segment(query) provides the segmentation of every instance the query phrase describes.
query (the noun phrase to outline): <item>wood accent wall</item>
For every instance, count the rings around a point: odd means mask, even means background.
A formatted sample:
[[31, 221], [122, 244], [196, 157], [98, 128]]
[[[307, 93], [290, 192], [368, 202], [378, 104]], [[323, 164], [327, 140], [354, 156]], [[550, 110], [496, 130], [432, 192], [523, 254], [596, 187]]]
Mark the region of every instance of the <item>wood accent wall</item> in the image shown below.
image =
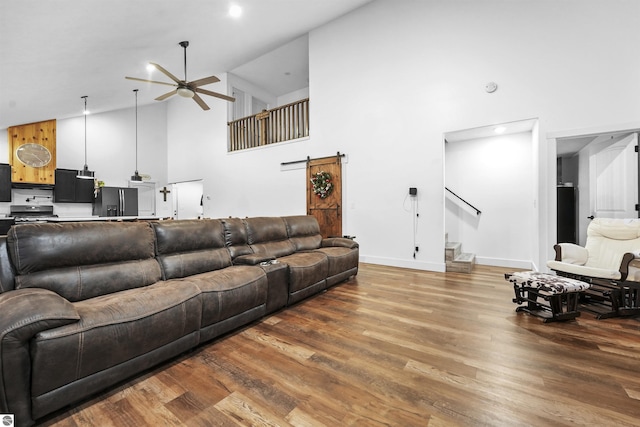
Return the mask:
[[[56, 119], [16, 126], [8, 127], [9, 162], [12, 167], [12, 183], [55, 184], [56, 154]], [[16, 150], [22, 145], [28, 143], [35, 143], [45, 146], [50, 152], [52, 157], [50, 163], [45, 166], [37, 168], [31, 167], [20, 162], [16, 156]]]

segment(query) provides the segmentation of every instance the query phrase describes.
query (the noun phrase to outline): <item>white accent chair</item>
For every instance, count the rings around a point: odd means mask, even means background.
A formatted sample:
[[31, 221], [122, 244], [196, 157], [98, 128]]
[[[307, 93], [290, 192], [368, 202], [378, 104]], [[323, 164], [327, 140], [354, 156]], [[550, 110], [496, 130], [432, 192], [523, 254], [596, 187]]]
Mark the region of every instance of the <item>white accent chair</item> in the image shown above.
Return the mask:
[[556, 253], [555, 260], [547, 261], [547, 266], [559, 275], [585, 281], [592, 284], [590, 291], [585, 292], [586, 299], [593, 303], [584, 307], [595, 312], [598, 318], [635, 315], [640, 314], [640, 219], [628, 219], [594, 218], [587, 229], [587, 240], [584, 247], [569, 243], [558, 243], [554, 247]]

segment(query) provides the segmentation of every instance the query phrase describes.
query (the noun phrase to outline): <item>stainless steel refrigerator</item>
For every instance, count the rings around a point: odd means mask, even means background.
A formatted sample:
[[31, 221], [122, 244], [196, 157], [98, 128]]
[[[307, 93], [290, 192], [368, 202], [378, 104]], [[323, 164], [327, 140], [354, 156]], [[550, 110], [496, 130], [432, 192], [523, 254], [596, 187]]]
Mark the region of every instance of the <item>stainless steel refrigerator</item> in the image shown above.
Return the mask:
[[93, 214], [101, 217], [122, 216], [138, 216], [138, 188], [101, 187], [93, 204]]

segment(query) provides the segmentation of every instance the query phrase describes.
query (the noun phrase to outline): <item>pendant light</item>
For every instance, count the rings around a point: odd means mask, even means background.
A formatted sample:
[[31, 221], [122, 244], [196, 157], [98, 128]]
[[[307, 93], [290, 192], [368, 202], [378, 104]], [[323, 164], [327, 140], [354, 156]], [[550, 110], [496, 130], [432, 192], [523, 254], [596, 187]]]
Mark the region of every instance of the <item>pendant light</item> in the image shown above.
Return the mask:
[[131, 176], [131, 181], [142, 181], [142, 177], [138, 174], [138, 89], [134, 89], [133, 91], [135, 94], [135, 172], [133, 176]]
[[91, 171], [88, 169], [87, 160], [87, 116], [89, 113], [87, 109], [87, 96], [83, 96], [80, 98], [84, 99], [84, 112], [83, 110], [84, 117], [84, 157], [85, 161], [83, 170], [78, 171], [77, 178], [86, 179], [94, 179], [94, 171]]

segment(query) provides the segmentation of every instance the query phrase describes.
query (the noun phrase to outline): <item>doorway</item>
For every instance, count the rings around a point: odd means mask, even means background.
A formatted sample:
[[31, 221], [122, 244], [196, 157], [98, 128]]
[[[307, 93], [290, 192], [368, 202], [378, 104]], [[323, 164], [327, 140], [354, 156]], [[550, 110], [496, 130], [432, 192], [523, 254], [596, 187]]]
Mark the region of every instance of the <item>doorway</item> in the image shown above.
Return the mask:
[[[308, 215], [313, 215], [318, 221], [321, 233], [324, 238], [342, 236], [342, 176], [341, 155], [310, 160], [307, 163], [307, 211]], [[312, 178], [318, 180], [316, 185], [312, 184]], [[314, 188], [318, 188], [318, 193], [314, 192]], [[330, 191], [324, 192], [325, 188]]]
[[182, 219], [196, 219], [203, 218], [203, 180], [196, 180], [172, 183], [157, 187], [161, 190], [156, 191], [156, 215], [163, 218]]
[[203, 184], [202, 180], [179, 182], [173, 184], [173, 203], [175, 215], [175, 219], [198, 219], [203, 218]]
[[[574, 188], [575, 198], [575, 211], [576, 243], [582, 246], [586, 243], [586, 230], [591, 219], [595, 217], [624, 218], [639, 217], [635, 207], [639, 200], [638, 155], [635, 151], [638, 141], [638, 129], [619, 130], [556, 137], [557, 176], [557, 192], [567, 187]], [[557, 217], [567, 216], [567, 212], [559, 212], [563, 207], [558, 204]], [[558, 220], [558, 235], [564, 234], [563, 225]]]
[[156, 216], [156, 183], [149, 181], [129, 181], [129, 187], [136, 188], [138, 189], [138, 215], [142, 217], [147, 216]]
[[539, 245], [538, 192], [538, 119], [525, 120], [451, 132], [444, 134], [445, 186], [449, 191], [445, 191], [445, 229], [449, 242], [460, 242], [463, 252], [475, 254], [477, 264], [507, 267], [535, 269]]

